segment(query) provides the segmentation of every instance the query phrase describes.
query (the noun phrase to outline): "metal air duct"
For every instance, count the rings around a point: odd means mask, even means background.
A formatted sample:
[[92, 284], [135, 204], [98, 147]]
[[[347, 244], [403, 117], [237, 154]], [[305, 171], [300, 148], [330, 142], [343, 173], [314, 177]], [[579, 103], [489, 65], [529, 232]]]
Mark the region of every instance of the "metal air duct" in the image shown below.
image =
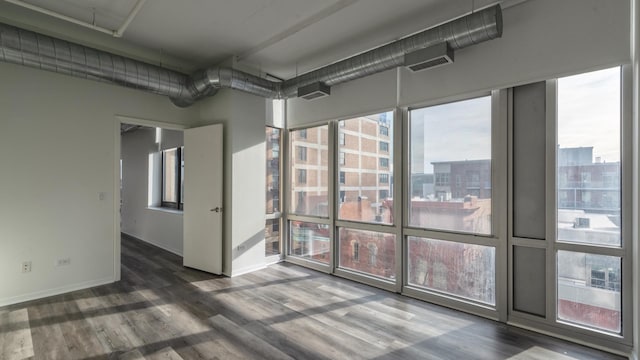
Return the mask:
[[274, 82], [234, 69], [214, 67], [196, 72], [190, 76], [147, 63], [0, 23], [0, 61], [8, 62], [83, 78], [108, 82], [167, 96], [178, 106], [188, 106], [203, 98], [214, 95], [221, 88], [229, 88], [268, 98], [289, 98], [298, 96], [298, 89], [317, 83], [323, 84], [326, 88], [404, 65], [405, 55], [446, 41], [453, 51], [502, 36], [502, 14], [500, 6], [496, 5], [394, 42], [282, 82]]
[[184, 74], [103, 51], [0, 23], [0, 61], [22, 65], [30, 67], [78, 77], [112, 83], [167, 96], [173, 99], [187, 103], [193, 98], [185, 86], [189, 78]]

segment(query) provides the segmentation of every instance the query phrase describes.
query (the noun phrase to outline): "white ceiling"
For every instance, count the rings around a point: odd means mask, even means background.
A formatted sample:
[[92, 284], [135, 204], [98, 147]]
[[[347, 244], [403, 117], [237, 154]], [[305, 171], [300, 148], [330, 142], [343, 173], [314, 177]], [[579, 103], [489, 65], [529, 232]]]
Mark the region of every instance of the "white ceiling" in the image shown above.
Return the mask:
[[[0, 0], [0, 20], [38, 30], [73, 41], [100, 48], [112, 49], [119, 53], [153, 62], [159, 62], [184, 71], [215, 65], [223, 61], [234, 58], [238, 63], [281, 78], [289, 78], [367, 50], [468, 13], [476, 9], [501, 1], [491, 0], [181, 0], [147, 0], [120, 39], [69, 23]], [[25, 0], [25, 2], [109, 29], [118, 29], [138, 0]]]

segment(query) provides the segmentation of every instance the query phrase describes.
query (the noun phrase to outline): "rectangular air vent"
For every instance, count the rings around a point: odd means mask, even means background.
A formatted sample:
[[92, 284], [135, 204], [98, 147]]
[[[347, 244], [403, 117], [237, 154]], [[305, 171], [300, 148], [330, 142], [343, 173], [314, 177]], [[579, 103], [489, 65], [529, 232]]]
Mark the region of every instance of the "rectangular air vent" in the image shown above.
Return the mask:
[[330, 87], [321, 82], [317, 82], [298, 88], [298, 96], [307, 100], [311, 100], [330, 95]]
[[453, 51], [446, 42], [443, 42], [405, 55], [405, 67], [415, 72], [448, 64], [454, 62], [454, 55]]

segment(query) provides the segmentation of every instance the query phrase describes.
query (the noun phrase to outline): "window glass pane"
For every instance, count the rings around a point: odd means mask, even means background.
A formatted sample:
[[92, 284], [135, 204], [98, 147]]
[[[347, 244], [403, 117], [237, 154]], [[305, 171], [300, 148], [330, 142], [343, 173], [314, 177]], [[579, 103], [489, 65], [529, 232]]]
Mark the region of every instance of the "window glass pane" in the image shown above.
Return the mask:
[[280, 254], [280, 219], [271, 219], [266, 221], [265, 234], [265, 255], [267, 256]]
[[176, 203], [178, 199], [177, 198], [177, 178], [176, 167], [178, 159], [178, 153], [177, 149], [172, 149], [163, 151], [162, 161], [163, 177], [163, 181], [162, 202], [171, 202]]
[[559, 319], [601, 330], [619, 333], [621, 329], [621, 259], [617, 257], [566, 251], [558, 251], [557, 259], [558, 273], [557, 288], [558, 296], [557, 310]]
[[495, 306], [495, 248], [477, 245], [415, 237], [408, 237], [409, 254], [408, 275], [409, 284], [443, 292], [489, 304]]
[[308, 222], [296, 221], [290, 221], [290, 245], [289, 254], [309, 259], [323, 263], [328, 264], [330, 260], [330, 254], [329, 237], [330, 227], [327, 225]]
[[296, 153], [292, 156], [291, 187], [291, 212], [295, 214], [328, 217], [328, 125], [304, 129], [305, 137], [301, 136], [299, 132], [304, 130], [292, 131], [292, 144], [291, 149], [295, 149]]
[[558, 79], [558, 152], [557, 156], [558, 208], [557, 236], [559, 241], [620, 246], [621, 207], [620, 127], [621, 119], [620, 68], [609, 69]]
[[180, 178], [180, 203], [183, 204], [184, 202], [184, 157], [185, 159], [184, 147], [181, 147], [181, 153], [180, 160], [181, 164], [180, 169], [181, 173]]
[[[345, 126], [339, 128], [339, 137], [344, 137], [346, 141], [339, 145], [339, 193], [342, 200], [338, 215], [339, 219], [390, 224], [392, 223], [392, 212], [393, 200], [387, 197], [392, 194], [393, 184], [392, 170], [393, 166], [393, 142], [392, 136], [393, 120], [393, 111], [341, 121]], [[388, 129], [386, 135], [381, 133], [380, 128]]]
[[279, 198], [280, 200], [280, 183], [279, 179], [280, 175], [280, 129], [268, 127], [266, 129], [266, 213], [269, 214], [280, 211]]
[[[280, 213], [280, 178], [281, 158], [280, 154], [281, 134], [281, 130], [276, 128], [266, 127], [266, 214]], [[277, 218], [266, 220], [265, 233], [265, 255], [268, 256], [280, 254], [280, 227], [281, 221], [278, 214]]]
[[395, 235], [383, 233], [351, 229], [343, 228], [339, 228], [339, 241], [340, 267], [362, 272], [387, 279], [395, 279], [395, 249], [396, 239]]
[[411, 199], [409, 225], [424, 228], [481, 234], [491, 234], [491, 100], [489, 96], [435, 106], [410, 111], [410, 155]]

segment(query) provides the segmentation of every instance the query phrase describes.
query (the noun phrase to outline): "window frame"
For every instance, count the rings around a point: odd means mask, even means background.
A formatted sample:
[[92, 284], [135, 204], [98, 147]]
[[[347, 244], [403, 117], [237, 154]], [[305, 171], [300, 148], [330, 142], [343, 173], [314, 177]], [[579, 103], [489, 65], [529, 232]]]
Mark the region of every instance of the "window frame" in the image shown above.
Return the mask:
[[[160, 151], [160, 178], [161, 184], [160, 189], [160, 207], [165, 208], [179, 210], [183, 210], [184, 204], [182, 190], [182, 173], [181, 169], [184, 151], [184, 146], [174, 148], [166, 149]], [[174, 185], [176, 189], [176, 201], [166, 201], [164, 196], [165, 182], [165, 157], [167, 152], [176, 150], [176, 163], [174, 167], [175, 177]]]
[[[284, 247], [283, 240], [284, 236], [283, 219], [283, 215], [284, 211], [283, 206], [285, 204], [284, 191], [285, 185], [283, 182], [283, 174], [284, 154], [287, 152], [283, 150], [284, 141], [286, 130], [275, 126], [266, 126], [265, 127], [265, 133], [268, 128], [279, 130], [278, 153], [277, 159], [279, 163], [278, 166], [279, 170], [277, 175], [278, 179], [278, 190], [277, 207], [273, 206], [274, 211], [270, 213], [265, 208], [265, 232], [266, 230], [266, 226], [272, 221], [277, 224], [279, 231], [278, 248], [280, 253], [276, 254], [268, 254], [266, 247], [266, 235], [265, 238], [265, 255], [267, 259], [267, 263], [273, 263], [281, 261], [284, 257]], [[270, 184], [267, 184], [265, 191], [269, 191]], [[274, 204], [277, 198], [273, 198]], [[268, 177], [268, 173], [264, 174]], [[273, 156], [273, 148], [272, 151], [272, 158]]]
[[[545, 187], [545, 217], [546, 221], [545, 240], [520, 238], [509, 233], [509, 282], [513, 281], [512, 262], [512, 248], [516, 246], [541, 249], [545, 251], [546, 272], [545, 277], [545, 288], [546, 316], [542, 317], [519, 311], [513, 307], [513, 294], [509, 293], [509, 321], [515, 325], [527, 327], [554, 334], [594, 347], [595, 346], [622, 353], [628, 353], [632, 347], [632, 324], [628, 319], [638, 315], [633, 313], [632, 279], [630, 279], [632, 272], [632, 214], [631, 201], [621, 201], [621, 246], [617, 247], [557, 241], [557, 213], [558, 203], [562, 200], [557, 190], [557, 145], [558, 140], [557, 127], [557, 84], [559, 77], [545, 81], [546, 122]], [[591, 254], [620, 257], [622, 278], [621, 305], [621, 335], [607, 332], [558, 319], [557, 301], [558, 297], [557, 278], [557, 255], [559, 251], [568, 251]], [[631, 196], [633, 189], [633, 151], [632, 90], [632, 74], [631, 65], [620, 65], [621, 92], [620, 137], [620, 189], [622, 198]], [[512, 174], [510, 169], [509, 206], [512, 207], [513, 195]], [[509, 134], [509, 153], [512, 152], [513, 135]], [[600, 69], [591, 69], [578, 72], [575, 74], [588, 73]], [[509, 227], [512, 227], [512, 216], [509, 212]], [[512, 107], [511, 98], [508, 106]]]
[[[507, 154], [504, 150], [507, 146], [507, 90], [491, 90], [451, 97], [407, 107], [405, 111], [406, 126], [403, 130], [403, 166], [405, 170], [403, 185], [403, 201], [402, 208], [407, 216], [403, 217], [403, 242], [404, 250], [403, 269], [404, 273], [403, 294], [427, 301], [501, 321], [506, 321], [508, 304], [507, 293], [507, 245], [506, 220], [507, 214], [506, 207], [498, 204], [506, 204], [507, 194], [507, 178], [506, 174]], [[486, 96], [490, 97], [491, 117], [491, 180], [492, 186], [491, 211], [492, 217], [491, 234], [478, 234], [447, 230], [421, 228], [409, 225], [409, 218], [411, 203], [411, 176], [408, 175], [411, 163], [411, 111], [424, 108], [469, 100]], [[495, 304], [491, 305], [453, 294], [411, 285], [408, 281], [409, 251], [408, 240], [409, 236], [477, 245], [494, 248], [496, 261], [494, 274], [495, 292]]]

